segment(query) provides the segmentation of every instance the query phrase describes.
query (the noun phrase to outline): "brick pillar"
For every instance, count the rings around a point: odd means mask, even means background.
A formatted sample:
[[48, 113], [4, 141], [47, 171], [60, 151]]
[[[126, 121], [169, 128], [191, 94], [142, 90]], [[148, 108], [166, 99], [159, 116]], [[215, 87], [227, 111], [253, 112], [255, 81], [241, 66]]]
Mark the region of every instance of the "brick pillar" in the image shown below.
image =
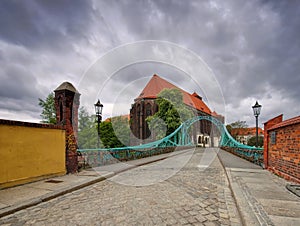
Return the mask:
[[77, 154], [77, 149], [78, 127], [78, 118], [79, 100], [80, 94], [71, 83], [67, 82], [63, 82], [58, 88], [54, 90], [55, 94], [55, 101], [56, 115], [57, 125], [61, 125], [65, 127], [66, 131], [66, 165], [67, 173], [73, 173], [77, 172], [78, 167]]
[[265, 123], [264, 124], [264, 168], [267, 169], [269, 165], [268, 162], [269, 142], [269, 136], [268, 129], [275, 125], [276, 124], [281, 123], [283, 119], [283, 115], [282, 114], [278, 116], [272, 119], [271, 119]]

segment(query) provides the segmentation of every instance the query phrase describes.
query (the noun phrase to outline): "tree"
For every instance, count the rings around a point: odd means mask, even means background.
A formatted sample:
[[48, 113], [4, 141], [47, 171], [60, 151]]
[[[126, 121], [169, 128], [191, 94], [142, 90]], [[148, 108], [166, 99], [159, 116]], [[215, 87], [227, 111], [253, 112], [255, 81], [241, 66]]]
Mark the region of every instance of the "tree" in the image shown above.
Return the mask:
[[233, 128], [248, 128], [248, 126], [246, 122], [247, 121], [241, 121], [239, 120], [230, 124], [229, 125]]
[[113, 131], [115, 135], [122, 144], [124, 146], [129, 146], [130, 142], [130, 132], [131, 134], [130, 124], [127, 116], [118, 116], [116, 117], [112, 117], [110, 121], [111, 121], [113, 129]]
[[150, 130], [155, 132], [156, 136], [156, 139], [160, 139], [167, 135], [171, 134], [173, 132], [185, 121], [193, 116], [192, 110], [189, 110], [183, 102], [183, 96], [179, 89], [163, 89], [158, 95], [156, 102], [159, 110], [152, 116], [147, 117], [146, 121], [147, 121]]
[[226, 126], [227, 131], [229, 132], [232, 137], [236, 139], [237, 135], [234, 131], [234, 129], [247, 128], [248, 128], [248, 126], [246, 122], [247, 121], [241, 121], [239, 120], [237, 121], [227, 125]]
[[[128, 119], [122, 116], [118, 116], [109, 119], [100, 123], [100, 137], [101, 141], [100, 148], [108, 148], [123, 147], [129, 145], [130, 133], [130, 129]], [[97, 142], [98, 138], [97, 129], [97, 123], [95, 123], [95, 115], [90, 116], [85, 108], [81, 107], [79, 110], [79, 114], [78, 139], [78, 145], [80, 149], [86, 149], [97, 148]]]
[[129, 145], [130, 133], [130, 129], [128, 119], [123, 116], [118, 116], [105, 121], [100, 124], [100, 137], [103, 144], [105, 148], [110, 148], [123, 147]]
[[[121, 147], [129, 144], [130, 134], [130, 130], [129, 126], [128, 119], [121, 116], [115, 117], [108, 121], [101, 122], [100, 127], [100, 138], [102, 142], [102, 147], [108, 148]], [[79, 109], [78, 120], [78, 147], [82, 149], [97, 148], [97, 141], [98, 137], [95, 120], [95, 116], [88, 113], [84, 106]], [[42, 123], [47, 123], [56, 124], [56, 114], [54, 98], [54, 93], [50, 93], [47, 98], [43, 100], [39, 98], [39, 104], [43, 109], [41, 116], [43, 119]]]
[[[256, 136], [253, 136], [248, 140], [247, 145], [252, 146], [256, 146]], [[262, 136], [258, 136], [258, 146], [261, 147], [263, 146], [263, 137]]]
[[232, 127], [229, 123], [227, 126], [226, 124], [226, 128], [230, 135], [231, 134], [232, 136]]
[[105, 148], [123, 147], [121, 146], [123, 146], [121, 142], [118, 140], [113, 131], [112, 123], [109, 121], [104, 121], [103, 123], [102, 121], [100, 128], [101, 140]]
[[78, 147], [81, 149], [97, 148], [97, 131], [95, 125], [95, 120], [94, 116], [90, 116], [86, 109], [82, 106], [79, 110], [78, 119]]
[[45, 100], [43, 100], [39, 98], [39, 107], [40, 105], [43, 109], [42, 112], [40, 116], [41, 116], [43, 120], [40, 122], [45, 123], [56, 124], [56, 112], [54, 98], [54, 94], [53, 92], [49, 94]]

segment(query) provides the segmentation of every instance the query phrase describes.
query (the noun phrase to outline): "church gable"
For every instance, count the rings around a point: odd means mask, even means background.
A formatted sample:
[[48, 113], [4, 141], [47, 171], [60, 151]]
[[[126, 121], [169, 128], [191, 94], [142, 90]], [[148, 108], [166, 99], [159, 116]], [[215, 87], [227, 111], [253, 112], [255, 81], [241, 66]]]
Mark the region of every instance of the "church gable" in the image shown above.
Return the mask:
[[156, 99], [159, 93], [164, 89], [176, 89], [180, 90], [183, 95], [183, 102], [187, 105], [197, 110], [205, 113], [206, 114], [211, 115], [212, 113], [208, 106], [203, 102], [202, 97], [201, 97], [195, 92], [192, 94], [190, 94], [157, 75], [155, 73], [153, 76], [147, 84], [140, 94], [135, 100], [136, 101], [140, 99]]
[[[135, 137], [143, 141], [143, 140], [147, 138], [151, 138], [151, 133], [146, 122], [146, 118], [155, 114], [158, 110], [158, 106], [155, 101], [159, 93], [164, 89], [177, 89], [181, 92], [183, 96], [183, 100], [184, 104], [190, 107], [194, 110], [197, 115], [212, 115], [217, 113], [213, 113], [203, 101], [201, 96], [199, 96], [195, 91], [192, 95], [176, 86], [166, 80], [155, 74], [146, 85], [138, 97], [135, 99], [130, 111], [130, 125], [132, 133]], [[211, 127], [208, 121], [204, 121], [198, 123], [201, 128], [201, 133], [208, 135]], [[132, 145], [137, 145], [140, 143], [133, 142]], [[137, 140], [133, 138], [132, 140]]]

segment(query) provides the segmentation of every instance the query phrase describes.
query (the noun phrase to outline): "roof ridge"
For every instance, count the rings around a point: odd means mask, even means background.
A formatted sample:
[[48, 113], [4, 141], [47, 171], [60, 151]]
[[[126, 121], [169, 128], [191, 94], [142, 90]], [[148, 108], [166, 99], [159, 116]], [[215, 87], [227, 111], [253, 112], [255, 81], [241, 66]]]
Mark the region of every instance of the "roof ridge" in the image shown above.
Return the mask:
[[165, 79], [156, 74], [154, 74], [150, 80], [148, 82], [140, 94], [136, 99], [140, 99], [145, 98], [153, 99], [157, 98], [158, 93], [162, 91], [164, 89], [172, 89], [176, 88], [176, 89], [180, 90], [183, 95], [183, 101], [185, 104], [198, 110], [206, 113], [210, 115], [212, 114], [211, 110], [209, 108], [203, 101], [197, 93], [196, 92], [197, 96], [194, 95], [173, 84]]

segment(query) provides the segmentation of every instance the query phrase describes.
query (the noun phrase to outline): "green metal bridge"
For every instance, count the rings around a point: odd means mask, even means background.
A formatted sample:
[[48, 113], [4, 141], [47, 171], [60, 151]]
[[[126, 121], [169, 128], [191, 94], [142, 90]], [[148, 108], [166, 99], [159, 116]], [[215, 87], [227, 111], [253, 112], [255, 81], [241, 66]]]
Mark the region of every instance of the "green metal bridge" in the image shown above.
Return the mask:
[[97, 166], [116, 162], [136, 159], [150, 156], [174, 151], [175, 149], [193, 147], [196, 145], [192, 142], [192, 136], [189, 132], [189, 130], [194, 123], [198, 121], [205, 120], [209, 121], [217, 127], [221, 135], [221, 136], [218, 146], [241, 157], [251, 161], [259, 165], [262, 165], [263, 152], [263, 148], [259, 148], [245, 145], [235, 140], [228, 132], [225, 125], [214, 117], [208, 116], [198, 116], [188, 120], [183, 123], [172, 133], [162, 139], [152, 142], [136, 146], [131, 146], [118, 148], [98, 149], [78, 149], [78, 154], [83, 157], [89, 166]]

